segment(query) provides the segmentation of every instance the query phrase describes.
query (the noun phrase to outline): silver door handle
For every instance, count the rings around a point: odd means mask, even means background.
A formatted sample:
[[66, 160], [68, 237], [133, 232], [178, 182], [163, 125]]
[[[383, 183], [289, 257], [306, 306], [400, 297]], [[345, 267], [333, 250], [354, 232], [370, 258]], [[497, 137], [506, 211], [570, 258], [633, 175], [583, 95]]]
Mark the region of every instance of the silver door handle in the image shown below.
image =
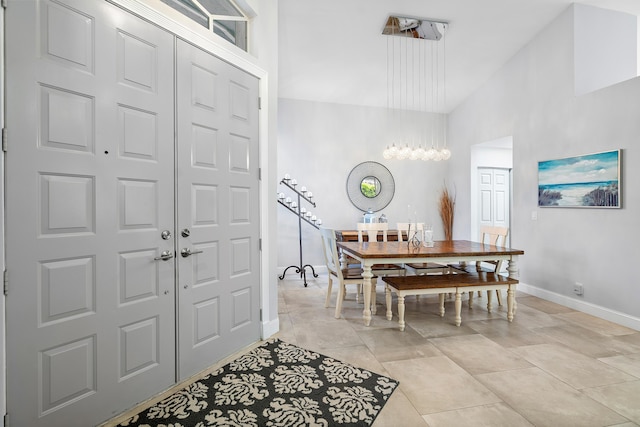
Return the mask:
[[187, 248], [183, 248], [181, 251], [181, 255], [185, 258], [191, 255], [200, 253], [204, 252], [202, 250], [192, 251], [191, 249]]
[[159, 257], [155, 257], [154, 260], [157, 261], [159, 260], [166, 261], [170, 259], [174, 256], [172, 251], [166, 250], [164, 251], [163, 251]]

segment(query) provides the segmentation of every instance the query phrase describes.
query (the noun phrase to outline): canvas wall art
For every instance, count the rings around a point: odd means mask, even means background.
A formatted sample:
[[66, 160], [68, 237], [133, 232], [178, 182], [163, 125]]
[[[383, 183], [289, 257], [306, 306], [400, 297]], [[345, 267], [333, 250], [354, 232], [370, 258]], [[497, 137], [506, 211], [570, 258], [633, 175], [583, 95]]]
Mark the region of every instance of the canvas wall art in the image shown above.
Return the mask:
[[621, 150], [614, 150], [605, 152], [538, 162], [538, 176], [539, 188], [538, 207], [580, 207], [621, 208], [620, 190]]

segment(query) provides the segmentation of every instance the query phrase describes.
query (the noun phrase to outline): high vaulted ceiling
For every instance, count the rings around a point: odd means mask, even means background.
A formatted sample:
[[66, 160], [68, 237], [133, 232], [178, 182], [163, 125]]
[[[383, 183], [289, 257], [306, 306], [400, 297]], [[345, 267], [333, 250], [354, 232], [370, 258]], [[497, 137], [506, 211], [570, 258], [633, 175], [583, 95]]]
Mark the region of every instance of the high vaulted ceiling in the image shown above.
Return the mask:
[[442, 20], [450, 23], [446, 45], [447, 69], [447, 112], [454, 108], [502, 67], [508, 60], [573, 3], [615, 10], [640, 16], [640, 0], [489, 0], [279, 0], [279, 97], [335, 103], [387, 107], [387, 37], [381, 33], [389, 14]]

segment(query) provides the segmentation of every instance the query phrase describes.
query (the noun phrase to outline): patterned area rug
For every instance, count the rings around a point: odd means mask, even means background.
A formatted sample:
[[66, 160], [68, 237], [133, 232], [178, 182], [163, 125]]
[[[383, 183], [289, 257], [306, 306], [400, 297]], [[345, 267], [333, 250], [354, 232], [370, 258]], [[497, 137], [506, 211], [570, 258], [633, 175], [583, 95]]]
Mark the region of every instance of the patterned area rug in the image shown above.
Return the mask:
[[159, 427], [195, 427], [218, 426], [257, 427], [270, 426], [370, 426], [373, 422], [399, 383], [394, 380], [276, 339], [262, 345], [163, 400], [159, 403], [123, 422], [118, 426]]

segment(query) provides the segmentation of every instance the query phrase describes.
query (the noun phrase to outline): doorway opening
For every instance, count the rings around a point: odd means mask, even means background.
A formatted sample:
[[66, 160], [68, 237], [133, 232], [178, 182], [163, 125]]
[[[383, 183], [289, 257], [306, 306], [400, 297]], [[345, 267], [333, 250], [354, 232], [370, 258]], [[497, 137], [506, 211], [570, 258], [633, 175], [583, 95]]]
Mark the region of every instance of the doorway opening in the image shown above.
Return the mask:
[[[511, 230], [510, 215], [512, 204], [511, 190], [513, 161], [513, 139], [511, 135], [477, 144], [471, 147], [470, 165], [471, 187], [471, 240], [478, 240], [481, 225], [506, 226]], [[511, 239], [511, 231], [505, 243], [509, 247]]]

